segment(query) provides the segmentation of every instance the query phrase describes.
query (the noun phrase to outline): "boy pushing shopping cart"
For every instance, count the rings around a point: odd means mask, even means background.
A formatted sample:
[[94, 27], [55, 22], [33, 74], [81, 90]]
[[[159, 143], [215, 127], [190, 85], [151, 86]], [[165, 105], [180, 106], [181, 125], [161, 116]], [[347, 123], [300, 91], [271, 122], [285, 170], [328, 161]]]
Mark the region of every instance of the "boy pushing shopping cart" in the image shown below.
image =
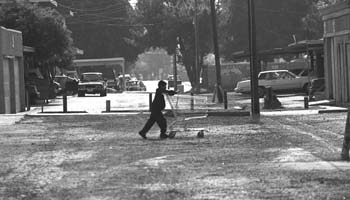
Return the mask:
[[205, 118], [209, 115], [206, 114], [202, 115], [198, 115], [194, 116], [192, 113], [191, 116], [186, 116], [186, 114], [180, 115], [179, 114], [177, 111], [178, 106], [177, 105], [179, 100], [179, 96], [176, 97], [176, 105], [174, 106], [172, 102], [171, 97], [168, 96], [170, 95], [166, 95], [167, 100], [171, 108], [173, 115], [175, 118], [175, 120], [170, 124], [169, 129], [169, 138], [173, 138], [175, 137], [177, 132], [197, 132], [197, 137], [199, 138], [203, 138], [204, 136], [204, 132], [207, 130], [203, 128], [189, 128], [188, 125], [188, 121], [192, 120]]
[[[186, 121], [190, 119], [196, 119], [200, 117], [181, 118], [179, 117], [178, 116], [172, 103], [170, 100], [169, 95], [172, 96], [176, 94], [176, 92], [171, 90], [166, 90], [166, 82], [162, 81], [158, 81], [158, 86], [154, 100], [152, 101], [151, 108], [151, 114], [149, 118], [141, 131], [139, 131], [139, 135], [144, 139], [147, 139], [146, 134], [151, 128], [154, 124], [155, 123], [157, 123], [160, 128], [160, 139], [173, 138], [174, 138], [177, 132], [182, 131], [187, 131], [192, 130], [185, 127], [181, 128], [183, 129], [178, 128], [176, 129], [174, 128], [176, 123]], [[165, 102], [164, 95], [166, 95], [168, 102], [169, 103], [175, 118], [175, 120], [170, 126], [170, 131], [169, 135], [166, 134], [167, 128], [167, 122], [163, 115], [162, 110], [164, 110], [165, 106]], [[198, 133], [198, 137], [203, 137], [204, 135], [204, 129], [200, 129]], [[202, 117], [206, 117], [206, 115], [204, 116], [199, 116]]]

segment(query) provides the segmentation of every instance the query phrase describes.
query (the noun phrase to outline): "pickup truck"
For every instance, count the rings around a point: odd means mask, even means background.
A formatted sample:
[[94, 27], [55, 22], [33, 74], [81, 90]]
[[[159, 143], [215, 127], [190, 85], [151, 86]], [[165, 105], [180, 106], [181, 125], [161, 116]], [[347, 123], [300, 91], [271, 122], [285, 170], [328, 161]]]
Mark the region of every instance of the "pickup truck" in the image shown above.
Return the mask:
[[81, 97], [85, 96], [85, 94], [100, 94], [100, 96], [106, 96], [107, 94], [107, 81], [103, 79], [102, 73], [96, 72], [86, 72], [88, 73], [83, 73], [81, 76], [80, 81], [78, 85], [78, 96]]

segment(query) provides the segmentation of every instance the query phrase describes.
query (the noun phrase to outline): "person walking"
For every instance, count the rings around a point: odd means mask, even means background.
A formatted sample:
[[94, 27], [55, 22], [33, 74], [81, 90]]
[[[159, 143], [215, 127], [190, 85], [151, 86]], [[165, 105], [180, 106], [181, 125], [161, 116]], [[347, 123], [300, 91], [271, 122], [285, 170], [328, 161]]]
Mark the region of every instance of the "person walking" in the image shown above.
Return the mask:
[[149, 118], [141, 131], [139, 131], [139, 134], [143, 139], [147, 139], [146, 134], [151, 128], [154, 124], [156, 122], [160, 128], [160, 137], [161, 139], [165, 139], [169, 137], [166, 133], [167, 129], [167, 122], [163, 115], [162, 110], [164, 110], [165, 106], [165, 102], [164, 95], [162, 94], [166, 94], [172, 96], [176, 94], [176, 92], [172, 90], [166, 90], [166, 85], [167, 85], [165, 81], [162, 80], [158, 82], [158, 87], [156, 90], [155, 98], [152, 102], [151, 107], [151, 113]]

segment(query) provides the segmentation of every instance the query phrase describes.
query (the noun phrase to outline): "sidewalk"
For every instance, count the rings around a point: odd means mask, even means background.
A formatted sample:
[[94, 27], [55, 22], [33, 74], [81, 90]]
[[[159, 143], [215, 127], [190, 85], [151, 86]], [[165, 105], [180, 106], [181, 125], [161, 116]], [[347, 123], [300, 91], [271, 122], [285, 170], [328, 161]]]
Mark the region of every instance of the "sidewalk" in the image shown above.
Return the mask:
[[[277, 109], [263, 109], [264, 99], [260, 97], [260, 116], [272, 116], [295, 115], [310, 115], [337, 112], [346, 112], [348, 108], [333, 106], [331, 101], [327, 100], [315, 101], [309, 102], [309, 109], [304, 109], [304, 96], [285, 96], [281, 95], [278, 98], [282, 104], [283, 108]], [[14, 114], [0, 114], [0, 125], [8, 125], [13, 124], [21, 120], [25, 116], [40, 116], [63, 115], [113, 115], [128, 114], [149, 113], [144, 104], [141, 108], [136, 108], [129, 110], [120, 110], [107, 112], [100, 106], [100, 111], [91, 113], [81, 112], [71, 112], [63, 113], [62, 98], [59, 98], [50, 100], [49, 104], [44, 106], [44, 114], [40, 105], [31, 106], [31, 110]], [[249, 116], [251, 111], [251, 100], [248, 98], [237, 99], [234, 93], [228, 93], [228, 109], [224, 109], [224, 104], [222, 103], [212, 102], [212, 94], [199, 95], [206, 97], [209, 102], [203, 107], [195, 106], [194, 110], [186, 109], [178, 110], [179, 113], [188, 114], [192, 113], [203, 114], [207, 114], [210, 116]], [[166, 109], [169, 113], [171, 110], [167, 105]]]

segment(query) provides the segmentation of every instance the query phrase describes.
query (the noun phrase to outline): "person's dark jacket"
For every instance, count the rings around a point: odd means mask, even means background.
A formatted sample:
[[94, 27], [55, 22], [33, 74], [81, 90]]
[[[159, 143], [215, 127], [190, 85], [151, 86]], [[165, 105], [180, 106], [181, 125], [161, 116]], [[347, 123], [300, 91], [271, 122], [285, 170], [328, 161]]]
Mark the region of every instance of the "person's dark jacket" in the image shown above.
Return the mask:
[[158, 113], [162, 111], [165, 107], [165, 101], [164, 97], [162, 93], [164, 92], [162, 91], [158, 88], [156, 91], [155, 97], [152, 103], [151, 108], [151, 112], [154, 113]]
[[166, 103], [165, 105], [165, 101], [163, 93], [167, 93], [172, 96], [173, 95], [176, 93], [173, 91], [167, 91], [169, 90], [162, 91], [158, 88], [156, 91], [155, 97], [151, 105], [151, 113], [159, 113], [163, 110], [164, 110]]

